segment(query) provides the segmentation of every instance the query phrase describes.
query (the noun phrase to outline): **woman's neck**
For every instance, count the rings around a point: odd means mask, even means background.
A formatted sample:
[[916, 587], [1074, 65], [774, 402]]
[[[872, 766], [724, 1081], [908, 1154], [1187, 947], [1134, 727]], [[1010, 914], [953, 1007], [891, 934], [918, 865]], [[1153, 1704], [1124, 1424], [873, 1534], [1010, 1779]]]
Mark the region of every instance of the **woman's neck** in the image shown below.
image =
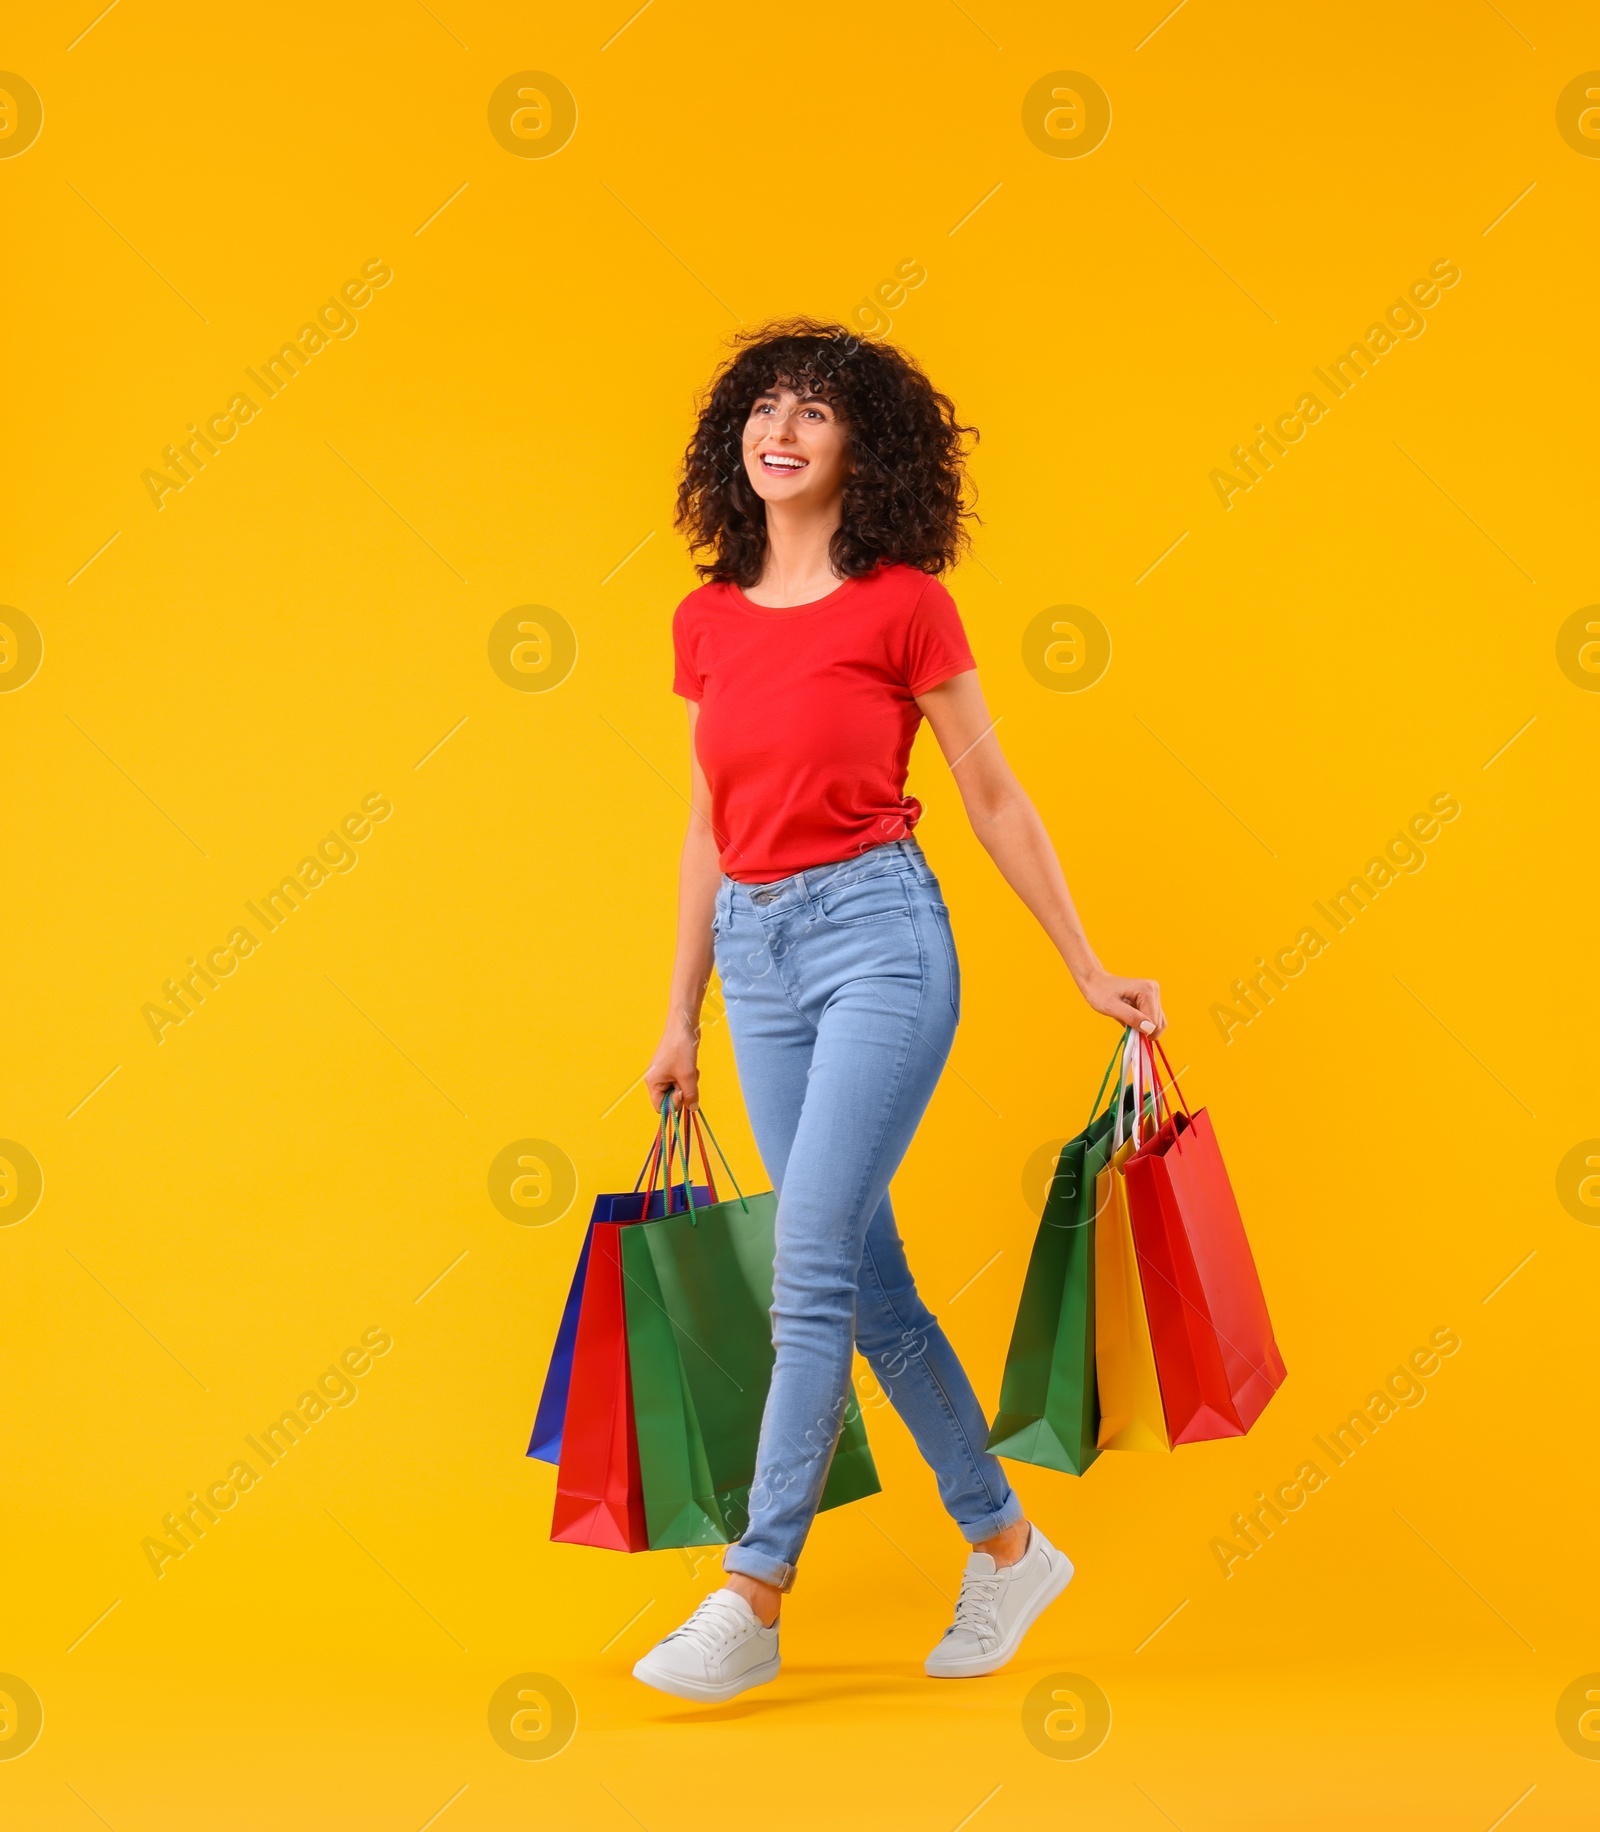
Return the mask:
[[754, 602], [773, 608], [790, 608], [828, 595], [841, 580], [831, 561], [830, 546], [843, 514], [841, 499], [809, 510], [800, 510], [797, 505], [767, 505], [767, 545], [760, 577], [747, 594]]

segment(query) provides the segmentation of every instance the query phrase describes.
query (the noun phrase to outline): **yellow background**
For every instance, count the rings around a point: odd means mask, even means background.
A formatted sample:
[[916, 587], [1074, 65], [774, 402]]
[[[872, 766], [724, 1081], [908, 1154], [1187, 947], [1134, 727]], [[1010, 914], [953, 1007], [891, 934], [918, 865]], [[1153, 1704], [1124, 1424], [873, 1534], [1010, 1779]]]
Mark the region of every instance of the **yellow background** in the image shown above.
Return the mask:
[[[1556, 631], [1593, 598], [1595, 194], [1600, 168], [1557, 133], [1557, 96], [1600, 59], [1600, 37], [1554, 0], [1405, 7], [1190, 3], [1071, 10], [1005, 0], [775, 9], [671, 0], [567, 10], [452, 0], [241, 8], [123, 0], [91, 29], [90, 0], [12, 12], [0, 60], [44, 98], [38, 142], [1, 165], [8, 397], [2, 597], [44, 632], [43, 667], [0, 703], [7, 829], [0, 1127], [43, 1165], [43, 1200], [1, 1234], [5, 1598], [0, 1663], [44, 1700], [43, 1736], [0, 1774], [9, 1823], [33, 1828], [561, 1826], [1164, 1827], [1592, 1825], [1600, 1773], [1557, 1735], [1557, 1697], [1600, 1663], [1593, 1569], [1596, 1235], [1558, 1201], [1557, 1165], [1600, 1128], [1592, 1080], [1594, 699], [1556, 666]], [[661, 1018], [687, 772], [682, 711], [669, 693], [669, 612], [693, 580], [668, 514], [694, 397], [736, 325], [796, 309], [843, 318], [908, 259], [927, 269], [891, 326], [981, 431], [977, 551], [953, 579], [1007, 749], [1044, 811], [1107, 964], [1161, 977], [1185, 1086], [1216, 1118], [1291, 1375], [1247, 1439], [1013, 1478], [1080, 1575], [1002, 1675], [935, 1686], [919, 1665], [946, 1620], [963, 1550], [898, 1422], [868, 1409], [885, 1493], [820, 1520], [785, 1618], [785, 1674], [774, 1688], [706, 1712], [643, 1691], [627, 1669], [716, 1579], [715, 1562], [549, 1545], [553, 1470], [521, 1455], [590, 1197], [630, 1182], [650, 1121], [636, 1085]], [[966, 1023], [896, 1194], [914, 1265], [991, 1407], [1032, 1233], [1023, 1166], [1080, 1124], [1111, 1042], [975, 844], [938, 755], [923, 744], [913, 777], [964, 955]], [[358, 857], [158, 1047], [140, 1007], [374, 790], [395, 806]], [[340, 1409], [157, 1581], [139, 1543], [374, 1325], [395, 1342]], [[158, 512], [139, 475], [374, 257], [395, 272], [358, 323]], [[1442, 791], [1462, 804], [1426, 857], [1227, 1045], [1208, 1008]], [[1442, 258], [1462, 281], [1262, 482], [1223, 511], [1207, 474]], [[1227, 1579], [1209, 1543], [1442, 1325], [1462, 1339], [1427, 1391]], [[578, 1700], [578, 1734], [554, 1760], [513, 1761], [488, 1734], [490, 1695], [525, 1671], [554, 1675]], [[1051, 1761], [1022, 1734], [1023, 1697], [1055, 1673], [1086, 1674], [1112, 1701], [1111, 1735], [1088, 1760]], [[1111, 668], [1090, 692], [1048, 693], [1024, 666], [1022, 631], [1055, 604], [1089, 609], [1113, 636]], [[577, 1201], [549, 1226], [513, 1226], [488, 1199], [489, 1162], [522, 1137], [553, 1140], [577, 1167]], [[490, 93], [523, 70], [553, 72], [578, 99], [577, 133], [555, 157], [514, 158], [488, 130]], [[1110, 135], [1086, 158], [1050, 158], [1023, 132], [1022, 97], [1060, 70], [1087, 72], [1112, 99]], [[490, 627], [529, 602], [569, 621], [580, 655], [557, 691], [515, 693], [487, 664]], [[720, 1025], [711, 1029], [706, 1097], [738, 1164], [759, 1176]]]

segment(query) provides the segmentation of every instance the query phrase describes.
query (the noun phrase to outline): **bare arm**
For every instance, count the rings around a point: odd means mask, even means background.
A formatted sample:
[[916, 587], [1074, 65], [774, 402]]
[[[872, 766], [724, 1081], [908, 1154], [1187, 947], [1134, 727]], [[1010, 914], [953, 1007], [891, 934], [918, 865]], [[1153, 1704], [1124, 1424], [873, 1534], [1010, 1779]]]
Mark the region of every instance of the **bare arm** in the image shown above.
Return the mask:
[[653, 1105], [659, 1112], [666, 1089], [676, 1088], [683, 1104], [697, 1106], [699, 1021], [702, 1003], [713, 967], [711, 928], [715, 900], [721, 880], [719, 848], [711, 824], [711, 793], [693, 746], [699, 705], [688, 701], [691, 769], [691, 811], [680, 862], [677, 939], [669, 993], [669, 1008], [663, 1034], [644, 1080]]
[[1009, 884], [1044, 928], [1091, 1009], [1157, 1035], [1166, 1027], [1155, 980], [1129, 979], [1107, 972], [1090, 946], [1044, 823], [999, 748], [975, 670], [967, 671], [920, 695], [917, 701], [955, 775], [972, 828]]

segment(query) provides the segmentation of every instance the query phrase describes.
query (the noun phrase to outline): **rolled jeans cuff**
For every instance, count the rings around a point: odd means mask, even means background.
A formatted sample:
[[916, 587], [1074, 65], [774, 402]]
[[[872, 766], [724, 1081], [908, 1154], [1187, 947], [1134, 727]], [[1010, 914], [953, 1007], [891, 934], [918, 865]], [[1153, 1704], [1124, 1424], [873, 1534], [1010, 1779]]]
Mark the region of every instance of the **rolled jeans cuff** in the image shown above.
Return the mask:
[[1002, 1506], [973, 1524], [963, 1526], [961, 1530], [968, 1543], [975, 1545], [996, 1535], [1025, 1518], [1025, 1511], [1020, 1498], [1013, 1488]]
[[785, 1593], [791, 1591], [795, 1582], [797, 1566], [762, 1555], [736, 1542], [726, 1548], [722, 1562], [724, 1570], [742, 1575], [772, 1586]]

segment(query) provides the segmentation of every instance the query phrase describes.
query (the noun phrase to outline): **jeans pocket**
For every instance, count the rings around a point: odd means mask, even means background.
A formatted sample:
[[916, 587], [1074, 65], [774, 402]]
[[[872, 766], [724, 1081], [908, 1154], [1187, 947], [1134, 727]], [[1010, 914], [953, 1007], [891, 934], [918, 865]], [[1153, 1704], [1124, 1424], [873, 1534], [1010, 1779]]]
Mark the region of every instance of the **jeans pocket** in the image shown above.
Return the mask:
[[824, 886], [818, 896], [819, 912], [825, 921], [835, 926], [844, 927], [910, 917], [910, 905], [904, 882], [897, 872], [878, 871], [864, 878], [851, 878], [842, 874], [839, 879]]
[[934, 923], [941, 936], [945, 950], [948, 966], [949, 999], [953, 1014], [959, 1021], [961, 988], [959, 960], [955, 946], [949, 910], [941, 901], [930, 900], [929, 907], [933, 916]]

